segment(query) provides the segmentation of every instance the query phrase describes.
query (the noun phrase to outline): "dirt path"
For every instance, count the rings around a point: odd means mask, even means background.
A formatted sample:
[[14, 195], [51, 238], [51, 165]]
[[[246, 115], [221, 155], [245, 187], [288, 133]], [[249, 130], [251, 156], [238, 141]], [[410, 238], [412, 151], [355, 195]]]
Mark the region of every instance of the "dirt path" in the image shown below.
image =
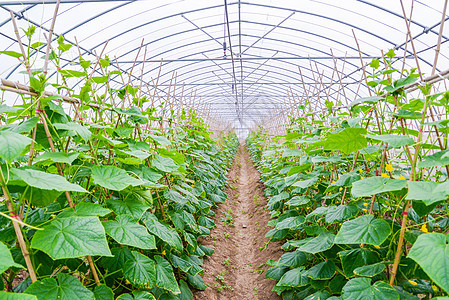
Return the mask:
[[205, 271], [204, 280], [208, 286], [206, 290], [195, 293], [194, 299], [200, 300], [229, 299], [281, 299], [276, 293], [271, 291], [276, 281], [265, 278], [265, 272], [269, 267], [265, 262], [270, 259], [278, 259], [282, 255], [281, 244], [272, 242], [268, 243], [269, 239], [264, 236], [272, 228], [265, 226], [270, 218], [265, 207], [267, 201], [263, 195], [264, 186], [259, 181], [259, 174], [250, 159], [249, 154], [245, 146], [241, 144], [233, 166], [228, 175], [229, 188], [227, 190], [227, 202], [222, 204], [217, 208], [215, 220], [217, 228], [211, 231], [211, 235], [201, 242], [206, 245], [215, 249], [214, 255], [205, 259], [204, 266]]

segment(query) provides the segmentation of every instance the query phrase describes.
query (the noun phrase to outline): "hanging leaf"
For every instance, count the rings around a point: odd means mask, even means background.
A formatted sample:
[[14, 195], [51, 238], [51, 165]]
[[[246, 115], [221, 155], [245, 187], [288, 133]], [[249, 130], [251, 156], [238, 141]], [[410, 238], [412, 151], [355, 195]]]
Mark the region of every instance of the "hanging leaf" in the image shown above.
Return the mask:
[[380, 281], [375, 282], [374, 285], [371, 285], [371, 279], [367, 278], [354, 278], [347, 282], [342, 291], [342, 299], [344, 300], [349, 299], [384, 300], [400, 300], [399, 294], [395, 288], [384, 282]]
[[449, 274], [446, 267], [449, 266], [449, 236], [441, 233], [427, 233], [419, 236], [410, 251], [408, 257], [416, 261], [432, 280], [444, 290], [449, 293]]
[[159, 155], [155, 155], [155, 157], [152, 161], [152, 165], [157, 169], [163, 172], [170, 173], [175, 171], [179, 169], [180, 165], [175, 164], [175, 162], [170, 158], [166, 158]]
[[366, 197], [378, 194], [387, 192], [400, 190], [406, 187], [407, 181], [403, 180], [399, 180], [387, 178], [379, 176], [370, 177], [362, 180], [357, 181], [353, 183], [351, 192], [354, 197]]
[[52, 174], [32, 169], [12, 169], [11, 172], [15, 174], [29, 185], [33, 187], [46, 190], [67, 191], [73, 191], [78, 192], [87, 193], [87, 190], [78, 185], [68, 182], [64, 177], [54, 174]]
[[91, 139], [92, 134], [87, 128], [80, 124], [72, 122], [67, 122], [69, 123], [56, 123], [52, 125], [57, 129], [62, 130], [67, 130], [72, 131], [79, 135], [83, 140], [87, 142]]
[[376, 140], [381, 141], [385, 143], [388, 143], [388, 145], [394, 148], [398, 148], [402, 147], [406, 145], [410, 145], [414, 144], [414, 140], [411, 137], [402, 135], [385, 134], [383, 135], [374, 135], [367, 134], [365, 137]]
[[307, 277], [305, 275], [304, 267], [298, 267], [300, 268], [296, 268], [289, 271], [284, 274], [276, 285], [277, 286], [299, 287], [307, 285], [309, 283], [310, 279]]
[[38, 300], [38, 298], [34, 295], [27, 294], [23, 293], [12, 293], [14, 292], [8, 293], [4, 291], [0, 291], [0, 299], [7, 300]]
[[158, 221], [156, 217], [147, 217], [144, 222], [146, 226], [150, 232], [169, 244], [171, 246], [182, 253], [183, 247], [181, 239], [175, 229], [163, 224]]
[[367, 244], [379, 246], [386, 240], [390, 233], [390, 227], [387, 221], [380, 219], [374, 219], [374, 215], [365, 215], [353, 220], [344, 222], [338, 233], [335, 238], [334, 243], [337, 244]]
[[370, 104], [374, 104], [386, 98], [379, 96], [371, 96], [373, 97], [360, 98], [355, 100], [350, 103], [349, 107], [352, 107], [356, 105], [361, 104], [367, 103]]
[[45, 152], [45, 153], [39, 156], [35, 159], [35, 163], [40, 162], [47, 160], [51, 160], [53, 162], [61, 163], [65, 163], [71, 165], [75, 159], [77, 159], [80, 154], [79, 152], [68, 153], [62, 152]]
[[155, 135], [153, 134], [149, 134], [149, 136], [152, 140], [158, 144], [163, 146], [164, 147], [170, 146], [171, 144], [171, 143], [166, 137], [162, 136]]
[[107, 234], [111, 236], [114, 240], [121, 244], [127, 245], [143, 249], [156, 249], [155, 239], [154, 236], [150, 235], [145, 227], [139, 224], [133, 220], [133, 218], [127, 215], [117, 215], [115, 222], [114, 220], [103, 222], [103, 225]]
[[39, 300], [57, 299], [64, 300], [82, 299], [91, 300], [95, 300], [93, 293], [85, 287], [82, 284], [77, 278], [67, 274], [63, 273], [58, 273], [55, 278], [48, 278], [41, 280], [35, 282], [28, 287], [25, 291], [25, 293], [36, 295]]
[[449, 165], [449, 150], [442, 150], [431, 155], [425, 156], [422, 161], [418, 162], [418, 167], [421, 168], [429, 168], [438, 166], [442, 166]]
[[363, 128], [347, 128], [337, 133], [329, 134], [325, 140], [312, 144], [318, 146], [322, 146], [326, 150], [338, 150], [343, 152], [349, 154], [355, 151], [362, 149], [367, 146], [367, 139], [362, 135], [366, 134], [366, 130]]
[[1, 242], [0, 243], [0, 275], [5, 272], [5, 271], [11, 267], [22, 268], [20, 269], [24, 268], [23, 266], [17, 263], [15, 263], [9, 250], [7, 246]]
[[115, 199], [111, 198], [106, 200], [107, 206], [111, 209], [118, 215], [128, 215], [132, 216], [135, 220], [139, 220], [147, 209], [151, 208], [151, 206], [138, 200], [139, 199], [129, 197], [125, 200]]
[[10, 163], [16, 159], [32, 141], [32, 139], [17, 133], [10, 131], [2, 130], [0, 133], [0, 158], [2, 158], [9, 163]]
[[383, 262], [379, 263], [363, 266], [355, 268], [353, 272], [354, 272], [354, 274], [358, 276], [369, 277], [373, 277], [383, 272], [384, 271], [386, 267], [385, 263], [381, 263]]
[[154, 258], [156, 262], [156, 286], [169, 291], [176, 295], [181, 293], [177, 282], [175, 277], [173, 273], [173, 269], [169, 262], [162, 257], [157, 254]]
[[287, 229], [294, 230], [296, 229], [305, 223], [305, 218], [301, 216], [293, 216], [295, 217], [290, 217], [285, 219], [281, 221], [276, 224], [276, 229], [278, 230]]
[[31, 243], [31, 248], [38, 249], [48, 254], [51, 258], [55, 259], [74, 258], [89, 255], [99, 255], [112, 256], [107, 243], [104, 229], [97, 217], [68, 217], [66, 218], [52, 220], [49, 225], [44, 226], [42, 230], [35, 233]]
[[310, 240], [296, 250], [314, 254], [325, 251], [331, 248], [333, 244], [335, 236], [335, 235], [329, 232], [325, 231], [316, 237]]
[[95, 300], [114, 300], [114, 294], [111, 288], [104, 284], [101, 285], [97, 286], [96, 286], [94, 290], [94, 294]]
[[98, 204], [87, 202], [81, 202], [77, 204], [76, 203], [75, 209], [69, 208], [66, 209], [61, 212], [58, 216], [58, 218], [71, 217], [71, 216], [88, 217], [97, 217], [95, 216], [103, 217], [108, 214], [112, 212], [111, 211], [110, 209], [105, 208]]
[[99, 166], [97, 165], [92, 168], [92, 177], [95, 183], [105, 188], [112, 190], [120, 191], [126, 188], [131, 185], [131, 186], [135, 186], [145, 184], [140, 180], [132, 177], [124, 170], [114, 166]]
[[353, 272], [356, 268], [361, 267], [379, 262], [379, 259], [376, 253], [368, 249], [364, 248], [359, 248], [357, 249], [347, 250], [339, 252], [338, 254], [340, 257], [345, 277], [348, 278], [355, 277]]
[[358, 207], [352, 204], [351, 204], [346, 205], [330, 206], [326, 214], [326, 218], [325, 219], [327, 223], [331, 224], [344, 221], [353, 217], [359, 212]]
[[138, 252], [134, 251], [132, 253], [132, 258], [126, 261], [123, 270], [123, 276], [134, 286], [138, 288], [152, 289], [155, 285], [156, 281], [156, 266], [154, 261], [146, 256]]
[[294, 251], [292, 252], [288, 252], [282, 255], [278, 262], [277, 266], [284, 266], [296, 268], [301, 266], [302, 265], [307, 262], [307, 255], [304, 253], [300, 251]]
[[116, 300], [156, 300], [156, 299], [153, 294], [149, 293], [150, 292], [136, 290], [129, 294], [123, 294], [119, 296]]
[[74, 70], [59, 70], [58, 72], [63, 76], [67, 78], [74, 77], [83, 77], [87, 76], [86, 72], [82, 72]]
[[336, 272], [336, 267], [334, 262], [332, 261], [326, 260], [328, 261], [325, 261], [315, 265], [306, 271], [304, 272], [304, 276], [306, 276], [314, 280], [326, 280], [331, 279]]
[[411, 200], [421, 200], [424, 204], [428, 206], [432, 204], [446, 199], [447, 192], [443, 189], [439, 189], [440, 185], [443, 187], [447, 186], [444, 184], [439, 184], [435, 182], [420, 182], [414, 181], [408, 183], [408, 193], [406, 199]]

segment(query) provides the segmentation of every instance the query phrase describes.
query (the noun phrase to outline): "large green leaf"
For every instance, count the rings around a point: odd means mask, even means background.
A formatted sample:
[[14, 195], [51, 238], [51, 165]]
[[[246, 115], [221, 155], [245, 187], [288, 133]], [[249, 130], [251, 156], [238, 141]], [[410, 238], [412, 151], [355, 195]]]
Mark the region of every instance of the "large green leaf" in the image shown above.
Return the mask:
[[310, 280], [309, 277], [305, 276], [305, 272], [303, 267], [298, 267], [300, 268], [296, 268], [289, 271], [284, 274], [276, 285], [277, 286], [299, 287], [304, 286], [308, 284]]
[[138, 288], [150, 289], [154, 287], [156, 282], [156, 266], [154, 261], [146, 256], [138, 252], [134, 251], [132, 253], [133, 257], [125, 262], [123, 269], [123, 274], [126, 279], [133, 285]]
[[67, 122], [69, 123], [57, 123], [53, 124], [54, 128], [65, 130], [69, 130], [74, 132], [80, 136], [86, 142], [90, 140], [92, 134], [87, 128], [80, 124], [72, 122]]
[[449, 165], [449, 150], [442, 150], [431, 155], [425, 156], [422, 161], [418, 162], [418, 167], [423, 168], [427, 167], [428, 168], [439, 166]]
[[408, 256], [419, 264], [422, 269], [426, 272], [428, 276], [444, 290], [449, 293], [449, 274], [448, 270], [449, 264], [449, 236], [441, 233], [427, 233], [419, 236], [410, 251]]
[[6, 128], [5, 126], [4, 130], [9, 130], [20, 134], [27, 133], [27, 134], [36, 126], [39, 119], [36, 117], [32, 117], [28, 119], [27, 119], [22, 122], [18, 124], [9, 124]]
[[54, 259], [73, 258], [89, 255], [101, 255], [112, 256], [107, 243], [104, 229], [97, 217], [66, 217], [68, 218], [54, 219], [49, 225], [43, 226], [44, 230], [37, 231], [34, 236], [31, 243], [32, 248], [41, 250]]
[[46, 278], [41, 281], [37, 281], [30, 285], [25, 291], [25, 293], [36, 295], [39, 300], [47, 300], [52, 299], [69, 300], [78, 299], [95, 300], [93, 293], [85, 287], [82, 284], [77, 278], [67, 274], [62, 273], [58, 273], [55, 278]]
[[65, 163], [71, 165], [75, 159], [77, 159], [80, 154], [79, 152], [68, 153], [62, 152], [46, 152], [35, 159], [35, 162], [39, 162], [47, 160], [47, 159], [58, 163]]
[[106, 232], [115, 240], [119, 243], [143, 249], [156, 249], [155, 239], [154, 236], [150, 235], [145, 227], [141, 225], [134, 221], [132, 217], [127, 215], [117, 215], [115, 222], [114, 220], [103, 222]]
[[276, 224], [276, 229], [278, 230], [287, 229], [294, 230], [296, 229], [305, 223], [305, 218], [302, 216], [293, 216], [295, 217], [290, 217], [285, 219], [281, 221]]
[[370, 97], [360, 98], [355, 100], [350, 103], [349, 107], [355, 106], [356, 105], [365, 103], [374, 104], [385, 98], [380, 96], [374, 96]]
[[2, 130], [4, 131], [0, 131], [0, 158], [2, 158], [9, 163], [13, 161], [19, 156], [22, 152], [32, 141], [32, 139], [20, 134], [10, 131]]
[[370, 300], [399, 300], [400, 298], [399, 294], [395, 288], [384, 282], [380, 281], [375, 282], [374, 285], [371, 285], [371, 279], [367, 278], [354, 278], [347, 282], [342, 291], [342, 299], [345, 300], [359, 299]]
[[131, 215], [134, 219], [138, 220], [142, 217], [143, 213], [151, 207], [148, 205], [137, 199], [132, 197], [128, 197], [128, 198], [124, 200], [109, 198], [111, 199], [106, 199], [107, 206], [114, 211], [117, 215]]
[[103, 187], [111, 190], [120, 191], [130, 186], [135, 186], [144, 184], [144, 182], [128, 175], [126, 171], [117, 167], [113, 166], [94, 166], [92, 169], [92, 178], [94, 179], [95, 183]]
[[399, 180], [387, 178], [379, 176], [370, 177], [359, 181], [354, 182], [351, 192], [354, 197], [366, 197], [381, 193], [400, 190], [406, 187], [408, 181], [404, 180]]
[[75, 207], [75, 209], [69, 208], [66, 209], [61, 212], [58, 216], [58, 218], [61, 218], [73, 216], [87, 217], [88, 216], [93, 217], [98, 216], [102, 217], [112, 212], [110, 211], [112, 210], [102, 207], [101, 205], [89, 202], [79, 202]]
[[339, 150], [347, 154], [349, 154], [353, 152], [361, 149], [367, 146], [367, 139], [362, 135], [366, 134], [366, 130], [363, 128], [347, 128], [337, 133], [329, 134], [325, 140], [314, 144], [318, 146], [322, 146], [326, 150]]
[[368, 277], [372, 277], [384, 271], [386, 267], [385, 263], [381, 262], [379, 263], [374, 264], [358, 267], [353, 270], [354, 274], [358, 276]]
[[5, 300], [38, 300], [38, 298], [34, 295], [27, 294], [21, 293], [12, 293], [14, 292], [9, 293], [2, 291], [0, 291], [0, 299]]
[[96, 286], [94, 290], [94, 294], [95, 300], [113, 300], [114, 298], [114, 294], [111, 288], [104, 284], [98, 286]]
[[0, 275], [4, 272], [11, 267], [24, 268], [23, 266], [17, 263], [15, 263], [9, 250], [7, 246], [1, 242], [0, 243]]
[[149, 217], [145, 219], [145, 224], [149, 231], [153, 234], [157, 236], [162, 240], [166, 242], [171, 246], [181, 252], [183, 249], [182, 241], [175, 229], [161, 223], [154, 217]]
[[345, 220], [349, 219], [356, 215], [358, 212], [358, 207], [352, 204], [347, 204], [349, 205], [330, 206], [327, 211], [325, 220], [327, 221], [325, 222], [332, 224], [332, 223], [341, 222]]
[[177, 165], [173, 160], [173, 159], [160, 156], [161, 155], [155, 155], [155, 157], [152, 161], [152, 165], [157, 169], [163, 172], [170, 173], [176, 171], [180, 166], [181, 165]]
[[336, 272], [336, 267], [334, 262], [329, 260], [328, 260], [326, 261], [325, 261], [315, 265], [306, 271], [305, 270], [304, 275], [311, 278], [311, 279], [318, 280], [324, 280], [331, 279]]
[[335, 238], [334, 243], [337, 244], [367, 244], [379, 246], [386, 240], [390, 233], [390, 228], [388, 222], [382, 219], [374, 219], [374, 215], [365, 215], [356, 219], [349, 221], [344, 222], [338, 233]]
[[372, 139], [381, 141], [386, 143], [390, 146], [394, 148], [399, 148], [406, 145], [410, 145], [414, 144], [414, 140], [411, 137], [402, 135], [385, 134], [383, 135], [373, 135], [367, 134], [369, 135], [365, 135], [365, 137]]
[[379, 262], [379, 259], [376, 253], [366, 248], [358, 248], [356, 249], [341, 251], [337, 254], [340, 256], [342, 266], [344, 274], [347, 278], [355, 277], [353, 272], [356, 268], [372, 264]]
[[153, 134], [149, 134], [149, 137], [157, 143], [165, 147], [171, 145], [171, 143], [166, 137], [162, 136], [155, 135]]
[[302, 188], [304, 189], [314, 185], [317, 181], [318, 181], [319, 177], [313, 177], [313, 178], [305, 180], [301, 180], [296, 182], [292, 184], [293, 187], [297, 187]]
[[13, 169], [10, 171], [16, 175], [30, 186], [37, 188], [46, 190], [67, 191], [73, 191], [86, 193], [88, 191], [78, 185], [74, 184], [67, 181], [65, 177], [36, 170], [32, 169]]
[[170, 189], [170, 190], [164, 192], [164, 196], [165, 198], [170, 200], [181, 205], [183, 205], [187, 204], [188, 200], [178, 192], [174, 190]]
[[316, 237], [310, 240], [300, 247], [297, 249], [300, 251], [314, 254], [317, 253], [325, 251], [331, 248], [332, 246], [334, 241], [335, 235], [329, 232], [325, 231]]
[[435, 182], [418, 182], [414, 181], [408, 183], [408, 193], [406, 199], [411, 200], [421, 200], [424, 204], [428, 206], [432, 204], [446, 199], [446, 192], [439, 188], [439, 184]]
[[162, 257], [157, 254], [154, 258], [156, 262], [156, 286], [163, 289], [167, 290], [175, 294], [180, 294], [181, 292], [175, 277], [173, 273], [173, 269], [169, 262]]
[[304, 264], [307, 260], [307, 255], [304, 253], [300, 251], [295, 251], [291, 252], [288, 252], [282, 255], [278, 262], [277, 266], [286, 266], [296, 268]]

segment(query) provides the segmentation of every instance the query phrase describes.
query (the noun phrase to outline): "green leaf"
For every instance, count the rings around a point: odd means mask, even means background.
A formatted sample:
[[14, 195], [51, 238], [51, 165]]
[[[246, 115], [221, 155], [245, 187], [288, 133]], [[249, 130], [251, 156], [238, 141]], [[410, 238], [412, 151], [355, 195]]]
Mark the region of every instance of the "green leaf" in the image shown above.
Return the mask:
[[304, 151], [296, 149], [285, 149], [283, 152], [282, 157], [289, 157], [302, 156], [304, 155]]
[[117, 215], [115, 222], [114, 220], [103, 222], [103, 225], [107, 234], [111, 236], [114, 240], [121, 244], [123, 244], [143, 249], [156, 249], [155, 239], [154, 236], [150, 235], [145, 227], [139, 224], [133, 220], [133, 218], [127, 215]]
[[327, 211], [325, 219], [327, 223], [331, 224], [344, 221], [351, 218], [357, 214], [358, 210], [357, 206], [356, 206], [352, 204], [351, 204], [346, 205], [330, 206]]
[[361, 104], [367, 103], [370, 104], [374, 104], [385, 98], [380, 96], [371, 96], [373, 97], [360, 98], [355, 100], [350, 103], [349, 107], [352, 107], [356, 105]]
[[307, 255], [304, 253], [300, 251], [294, 251], [292, 252], [288, 252], [282, 255], [278, 262], [277, 266], [284, 266], [296, 268], [301, 266], [302, 265], [307, 262]]
[[133, 257], [125, 262], [123, 269], [123, 274], [126, 279], [131, 282], [132, 285], [138, 288], [150, 289], [154, 287], [156, 282], [156, 266], [154, 261], [146, 256], [138, 252], [134, 251], [132, 253]]
[[355, 276], [353, 272], [356, 268], [372, 264], [379, 262], [378, 258], [376, 253], [366, 248], [360, 248], [356, 249], [341, 251], [337, 254], [340, 256], [341, 262], [345, 277], [350, 278]]
[[296, 268], [289, 271], [284, 274], [276, 285], [277, 286], [299, 287], [300, 287], [304, 286], [308, 284], [310, 280], [309, 278], [305, 276], [305, 272], [303, 267], [299, 267], [301, 268]]
[[136, 290], [131, 293], [133, 294], [123, 294], [119, 296], [116, 300], [156, 300], [156, 298], [150, 292]]
[[30, 187], [30, 188], [26, 190], [25, 195], [26, 199], [30, 201], [32, 205], [39, 207], [45, 207], [49, 205], [57, 199], [62, 193], [62, 191], [48, 190], [39, 189], [39, 188]]
[[367, 146], [367, 139], [362, 135], [366, 134], [366, 130], [363, 128], [347, 128], [337, 133], [329, 134], [325, 140], [314, 144], [318, 146], [323, 146], [324, 150], [338, 150], [348, 154], [361, 149]]
[[386, 268], [385, 263], [381, 263], [383, 262], [379, 263], [364, 266], [358, 267], [353, 270], [354, 274], [358, 276], [368, 277], [372, 277], [383, 272], [385, 269]]
[[166, 158], [159, 155], [155, 155], [155, 157], [152, 161], [152, 165], [157, 169], [163, 172], [170, 173], [176, 171], [181, 166], [176, 164], [175, 163], [171, 158]]
[[20, 134], [26, 133], [28, 134], [36, 125], [38, 121], [38, 118], [36, 117], [32, 117], [28, 119], [27, 119], [22, 122], [18, 124], [10, 124], [3, 129], [5, 130], [9, 130], [18, 133], [22, 133]]
[[329, 260], [328, 260], [315, 265], [306, 271], [305, 270], [304, 275], [311, 278], [311, 279], [318, 280], [324, 280], [331, 279], [336, 272], [336, 267], [334, 262]]
[[162, 146], [166, 147], [171, 145], [171, 143], [166, 137], [162, 136], [155, 135], [153, 134], [149, 134], [149, 137], [158, 144], [162, 145]]
[[422, 161], [418, 162], [418, 167], [421, 168], [429, 168], [438, 166], [442, 166], [449, 165], [449, 150], [442, 150], [431, 155], [425, 156]]
[[7, 246], [1, 242], [0, 243], [0, 275], [5, 272], [5, 271], [11, 267], [24, 268], [22, 265], [15, 263], [9, 250]]
[[434, 282], [447, 292], [449, 292], [449, 274], [448, 270], [449, 262], [449, 236], [441, 233], [427, 233], [419, 236], [410, 251], [408, 257], [416, 261], [419, 265]]
[[319, 177], [313, 177], [313, 178], [306, 180], [301, 180], [296, 182], [292, 184], [293, 187], [297, 187], [302, 188], [304, 189], [314, 185], [317, 181], [318, 181]]
[[310, 240], [306, 243], [297, 249], [298, 250], [300, 251], [314, 254], [325, 251], [331, 248], [333, 244], [335, 237], [335, 235], [329, 232], [325, 231], [316, 237]]
[[52, 174], [32, 169], [12, 169], [11, 172], [15, 174], [29, 185], [33, 187], [46, 190], [67, 191], [72, 191], [85, 193], [88, 191], [78, 185], [74, 184], [67, 181], [64, 177], [54, 174]]
[[0, 131], [0, 158], [2, 158], [9, 163], [10, 163], [16, 159], [32, 141], [32, 139], [20, 134], [10, 131], [2, 130], [4, 131]]
[[411, 137], [402, 135], [385, 134], [383, 135], [372, 135], [368, 134], [364, 136], [371, 139], [372, 139], [381, 141], [386, 143], [390, 146], [394, 148], [399, 148], [406, 145], [410, 145], [414, 144], [414, 140]]
[[114, 294], [111, 288], [106, 285], [102, 284], [103, 285], [96, 286], [94, 290], [94, 294], [95, 300], [114, 300]]
[[89, 255], [99, 255], [112, 256], [107, 243], [104, 229], [97, 217], [66, 217], [68, 218], [54, 219], [50, 223], [42, 228], [45, 230], [37, 231], [34, 236], [31, 243], [31, 248], [38, 249], [48, 254], [52, 259], [74, 258]]
[[443, 187], [447, 186], [444, 184], [439, 184], [435, 182], [419, 182], [413, 181], [408, 183], [408, 193], [406, 199], [409, 200], [421, 200], [424, 204], [428, 206], [432, 204], [446, 199], [446, 193], [443, 189], [439, 189], [440, 185]]
[[36, 295], [39, 300], [46, 300], [53, 299], [64, 300], [83, 299], [90, 300], [95, 300], [93, 293], [85, 287], [82, 284], [77, 278], [67, 274], [61, 273], [57, 273], [56, 278], [48, 278], [41, 280], [35, 282], [28, 287], [25, 291], [25, 293]]
[[83, 140], [87, 142], [91, 139], [92, 134], [87, 128], [80, 124], [72, 122], [67, 122], [69, 123], [57, 123], [53, 124], [54, 127], [61, 130], [67, 130], [72, 131], [79, 135]]
[[5, 104], [0, 104], [0, 113], [14, 113], [20, 110], [20, 108], [12, 106], [9, 106]]
[[305, 223], [305, 218], [301, 216], [293, 216], [295, 217], [290, 217], [285, 219], [281, 221], [276, 224], [276, 228], [277, 230], [288, 229], [292, 230], [297, 229], [297, 228]]
[[75, 159], [77, 159], [80, 154], [79, 152], [68, 153], [62, 152], [46, 152], [35, 159], [35, 162], [39, 162], [47, 160], [47, 159], [58, 163], [65, 163], [71, 165]]
[[175, 277], [173, 273], [173, 269], [169, 262], [162, 257], [157, 254], [154, 258], [156, 262], [156, 275], [157, 273], [156, 282], [156, 286], [163, 289], [167, 290], [175, 294], [180, 294], [181, 292]]
[[94, 217], [98, 216], [102, 217], [112, 212], [111, 211], [110, 209], [105, 208], [98, 204], [87, 202], [81, 202], [77, 204], [76, 203], [75, 210], [69, 208], [62, 211], [58, 216], [58, 218], [71, 217], [71, 216], [88, 217]]
[[139, 220], [142, 217], [143, 213], [151, 207], [147, 204], [143, 203], [137, 199], [133, 198], [128, 198], [125, 200], [115, 199], [111, 198], [106, 200], [107, 206], [111, 209], [118, 215], [128, 215], [132, 216], [135, 220]]
[[19, 58], [23, 56], [23, 55], [24, 54], [13, 51], [0, 51], [0, 54], [4, 54], [12, 57]]
[[353, 183], [351, 192], [354, 197], [366, 197], [381, 193], [400, 190], [406, 187], [408, 181], [404, 180], [400, 180], [392, 179], [380, 176], [375, 176], [360, 180]]
[[0, 299], [5, 300], [38, 300], [38, 298], [34, 295], [27, 294], [21, 293], [12, 293], [14, 292], [9, 293], [2, 291], [0, 291]]
[[94, 77], [96, 76], [92, 77], [91, 78], [92, 82], [97, 83], [106, 83], [108, 79], [108, 76], [102, 76]]
[[59, 70], [58, 72], [62, 75], [67, 78], [72, 77], [83, 77], [87, 76], [86, 72], [82, 72], [74, 70]]
[[181, 295], [179, 296], [180, 298], [180, 300], [193, 300], [193, 294], [188, 285], [184, 280], [181, 280], [179, 281], [180, 285]]
[[380, 219], [374, 219], [374, 215], [365, 215], [356, 219], [349, 221], [344, 222], [338, 233], [335, 238], [334, 243], [337, 244], [367, 244], [379, 246], [386, 240], [390, 233], [390, 227], [387, 221]]
[[182, 253], [183, 247], [181, 239], [175, 229], [161, 223], [154, 217], [147, 217], [144, 222], [146, 226], [150, 232], [169, 244], [171, 246]]
[[92, 177], [96, 184], [108, 189], [113, 190], [120, 191], [126, 188], [131, 185], [131, 186], [135, 186], [145, 184], [140, 180], [135, 178], [128, 175], [126, 171], [117, 167], [113, 166], [99, 166], [97, 165], [92, 168]]
[[205, 284], [203, 279], [200, 275], [200, 274], [193, 275], [187, 274], [187, 278], [189, 283], [195, 288], [199, 290], [205, 290], [206, 288], [206, 284]]
[[344, 300], [349, 299], [380, 300], [400, 300], [399, 294], [395, 288], [384, 282], [380, 281], [375, 282], [374, 285], [371, 285], [371, 279], [367, 278], [354, 278], [347, 282], [342, 291], [342, 299]]

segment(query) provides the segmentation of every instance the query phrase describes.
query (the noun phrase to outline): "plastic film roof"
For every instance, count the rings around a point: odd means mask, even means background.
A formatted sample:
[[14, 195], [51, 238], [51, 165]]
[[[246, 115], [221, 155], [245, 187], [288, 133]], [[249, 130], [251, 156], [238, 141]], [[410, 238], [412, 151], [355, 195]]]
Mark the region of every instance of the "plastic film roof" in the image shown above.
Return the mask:
[[[404, 53], [407, 30], [400, 1], [333, 0], [260, 0], [254, 1], [210, 0], [141, 0], [131, 1], [61, 0], [54, 31], [54, 40], [61, 34], [70, 43], [77, 41], [84, 58], [95, 60], [95, 54], [108, 55], [113, 64], [124, 70], [134, 70], [135, 80], [139, 80], [140, 73], [150, 89], [155, 86], [162, 58], [161, 76], [158, 81], [158, 94], [162, 100], [172, 87], [176, 77], [177, 84], [175, 92], [177, 101], [196, 106], [216, 119], [230, 122], [234, 128], [243, 132], [269, 118], [282, 109], [287, 111], [295, 104], [303, 103], [307, 95], [315, 109], [321, 109], [326, 99], [345, 105], [356, 98], [369, 96], [362, 75], [360, 59], [352, 29], [356, 35], [365, 64], [394, 47], [399, 58], [405, 56], [405, 68], [416, 68], [413, 50], [409, 42]], [[412, 14], [410, 28], [422, 73], [431, 74], [444, 4], [444, 0], [410, 0], [403, 0], [406, 15]], [[57, 1], [0, 1], [0, 50], [19, 51], [9, 12], [13, 12], [20, 28], [26, 28], [32, 24], [39, 28], [35, 40], [45, 41]], [[24, 82], [23, 68], [16, 59], [0, 54], [0, 78]], [[444, 26], [441, 48], [436, 72], [449, 69], [449, 26]], [[73, 46], [64, 64], [76, 64], [78, 56], [77, 48]]]

